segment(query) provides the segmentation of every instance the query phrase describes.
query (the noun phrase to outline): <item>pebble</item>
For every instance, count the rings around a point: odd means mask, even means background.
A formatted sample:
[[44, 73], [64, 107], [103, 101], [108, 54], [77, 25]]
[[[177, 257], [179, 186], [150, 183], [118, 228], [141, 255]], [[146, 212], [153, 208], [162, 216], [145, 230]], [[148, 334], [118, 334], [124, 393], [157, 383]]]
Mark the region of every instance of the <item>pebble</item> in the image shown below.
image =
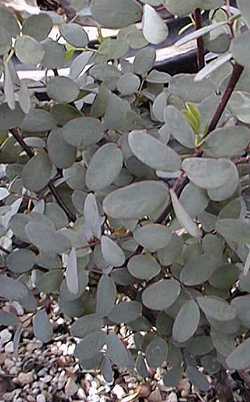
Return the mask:
[[74, 395], [78, 390], [78, 387], [74, 380], [73, 381], [70, 377], [67, 381], [66, 385], [65, 386], [65, 392], [66, 396], [70, 397]]
[[86, 394], [82, 388], [79, 388], [78, 392], [77, 393], [78, 398], [83, 399], [87, 398], [86, 397]]
[[51, 375], [47, 375], [44, 377], [40, 379], [45, 383], [49, 383], [52, 379], [52, 376]]
[[0, 333], [0, 340], [2, 345], [4, 345], [8, 342], [9, 342], [12, 337], [12, 334], [7, 328], [3, 330]]
[[10, 368], [9, 373], [11, 375], [16, 375], [18, 372], [18, 368], [15, 366], [14, 366]]
[[21, 372], [20, 374], [19, 372], [18, 378], [17, 376], [18, 382], [22, 385], [24, 385], [29, 384], [33, 382], [33, 373], [31, 372], [25, 373]]
[[12, 360], [8, 358], [6, 358], [4, 362], [4, 365], [7, 370], [10, 370], [14, 365], [15, 367], [15, 362]]
[[153, 402], [157, 402], [161, 400], [161, 398], [162, 400], [160, 391], [158, 388], [156, 389], [152, 392], [148, 398], [148, 401]]
[[5, 352], [8, 353], [13, 353], [14, 351], [14, 345], [13, 341], [8, 342], [5, 346]]
[[39, 347], [37, 342], [29, 342], [26, 347], [26, 349], [28, 352], [32, 352]]
[[43, 394], [39, 394], [38, 396], [37, 394], [36, 401], [37, 402], [46, 402], [46, 399], [44, 395]]
[[116, 396], [118, 399], [119, 400], [123, 398], [126, 394], [124, 390], [121, 386], [117, 384], [118, 385], [115, 385], [112, 391], [113, 394], [116, 395]]
[[166, 402], [178, 402], [178, 400], [177, 396], [175, 392], [171, 392], [168, 397], [167, 396]]

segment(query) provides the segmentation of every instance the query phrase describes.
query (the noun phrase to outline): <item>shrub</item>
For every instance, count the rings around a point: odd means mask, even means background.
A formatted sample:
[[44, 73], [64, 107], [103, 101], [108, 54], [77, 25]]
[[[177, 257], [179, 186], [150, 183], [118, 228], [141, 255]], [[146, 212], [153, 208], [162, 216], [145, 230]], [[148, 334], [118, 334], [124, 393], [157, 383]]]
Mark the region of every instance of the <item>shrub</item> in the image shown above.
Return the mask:
[[[165, 6], [176, 16], [191, 15], [196, 30], [179, 39], [180, 46], [193, 40], [197, 41], [198, 73], [170, 75], [155, 68], [156, 54], [154, 46], [164, 42], [168, 34], [167, 26], [153, 7], [163, 1], [143, 0], [144, 6], [133, 0], [91, 0], [91, 12], [98, 25], [99, 38], [94, 47], [83, 27], [73, 21], [66, 22], [52, 14], [41, 14], [19, 21], [4, 8], [0, 9], [0, 44], [2, 85], [0, 115], [2, 177], [0, 190], [1, 204], [1, 264], [0, 295], [4, 300], [17, 301], [33, 316], [34, 334], [45, 343], [53, 339], [53, 329], [49, 318], [51, 302], [58, 302], [60, 311], [69, 322], [69, 333], [76, 338], [75, 354], [84, 370], [100, 369], [106, 381], [112, 382], [114, 368], [135, 370], [140, 378], [147, 378], [158, 368], [165, 385], [175, 386], [185, 371], [192, 383], [203, 391], [210, 389], [205, 374], [216, 375], [227, 370], [244, 370], [250, 367], [250, 294], [250, 226], [248, 221], [249, 201], [250, 86], [249, 73], [250, 6], [247, 0], [238, 0], [239, 11], [220, 0], [165, 0]], [[36, 82], [32, 77], [19, 79], [16, 73], [17, 58], [20, 63], [42, 66], [46, 74]], [[0, 324], [20, 329], [21, 323], [12, 313], [1, 311]], [[103, 38], [102, 27], [118, 29], [116, 37]], [[58, 24], [60, 35], [56, 41], [48, 37], [54, 24]], [[205, 64], [206, 50], [212, 51], [215, 59]], [[135, 24], [143, 18], [142, 30]], [[37, 301], [40, 293], [44, 295], [42, 303]], [[127, 58], [132, 48], [136, 56]], [[202, 19], [209, 13], [209, 20]]]

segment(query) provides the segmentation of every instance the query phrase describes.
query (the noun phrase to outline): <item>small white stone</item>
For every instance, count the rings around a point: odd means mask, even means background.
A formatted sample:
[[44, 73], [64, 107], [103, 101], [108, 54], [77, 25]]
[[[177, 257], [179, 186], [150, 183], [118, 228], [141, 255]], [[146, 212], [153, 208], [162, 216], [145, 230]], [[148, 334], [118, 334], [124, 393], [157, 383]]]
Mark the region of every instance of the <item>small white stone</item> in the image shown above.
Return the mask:
[[76, 345], [72, 344], [68, 346], [68, 352], [67, 350], [68, 355], [73, 355], [75, 350], [75, 346]]
[[81, 388], [80, 387], [77, 393], [78, 398], [82, 399], [86, 399], [86, 395], [85, 391]]
[[71, 397], [69, 396], [73, 396], [78, 390], [78, 386], [77, 385], [73, 379], [69, 378], [67, 381], [66, 385], [65, 386], [65, 392], [66, 396]]
[[25, 373], [21, 372], [18, 376], [19, 377], [17, 377], [20, 384], [23, 385], [29, 384], [33, 382], [33, 373], [31, 372]]
[[52, 380], [52, 376], [51, 375], [47, 375], [41, 379], [44, 383], [48, 383]]
[[18, 368], [16, 366], [12, 366], [14, 367], [10, 368], [9, 373], [11, 375], [16, 375], [18, 372]]
[[121, 386], [117, 384], [118, 385], [115, 385], [112, 391], [113, 394], [116, 395], [116, 396], [118, 399], [119, 400], [123, 398], [126, 394], [124, 390]]
[[44, 395], [43, 394], [39, 394], [38, 396], [37, 394], [36, 401], [37, 402], [46, 402], [46, 399]]
[[167, 402], [178, 402], [178, 400], [177, 396], [175, 392], [171, 392], [168, 397], [166, 401]]
[[15, 367], [15, 362], [13, 360], [6, 358], [4, 362], [4, 366], [5, 366], [7, 370], [10, 370], [14, 365]]
[[0, 333], [0, 340], [2, 345], [3, 345], [10, 341], [12, 337], [12, 335], [10, 331], [7, 328], [3, 330]]
[[14, 351], [14, 345], [13, 341], [8, 342], [5, 346], [5, 352], [8, 353], [13, 353]]

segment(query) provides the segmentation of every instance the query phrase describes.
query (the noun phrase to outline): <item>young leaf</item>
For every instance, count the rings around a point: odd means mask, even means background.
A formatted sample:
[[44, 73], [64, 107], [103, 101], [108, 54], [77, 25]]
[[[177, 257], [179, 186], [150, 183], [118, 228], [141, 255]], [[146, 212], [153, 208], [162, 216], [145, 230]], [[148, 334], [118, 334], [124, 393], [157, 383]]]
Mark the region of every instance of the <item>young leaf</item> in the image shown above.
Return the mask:
[[153, 310], [165, 310], [169, 307], [175, 302], [179, 295], [181, 290], [179, 283], [174, 279], [167, 280], [161, 280], [153, 284], [148, 286], [143, 292], [142, 297], [143, 304], [147, 307]]

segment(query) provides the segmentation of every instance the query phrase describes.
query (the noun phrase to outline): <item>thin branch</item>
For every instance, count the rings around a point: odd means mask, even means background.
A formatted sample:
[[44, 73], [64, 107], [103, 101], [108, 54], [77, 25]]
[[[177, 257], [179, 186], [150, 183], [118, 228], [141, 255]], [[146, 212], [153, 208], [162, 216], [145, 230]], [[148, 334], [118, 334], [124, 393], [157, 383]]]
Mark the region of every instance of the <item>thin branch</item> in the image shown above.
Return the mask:
[[[197, 64], [198, 70], [202, 69], [205, 65], [205, 54], [204, 41], [202, 36], [198, 38], [197, 39]], [[201, 9], [197, 8], [194, 12], [195, 27], [197, 31], [198, 30], [201, 29], [203, 25], [203, 20], [201, 12]]]
[[209, 125], [208, 130], [206, 136], [217, 127], [217, 125], [223, 114], [235, 88], [243, 72], [244, 68], [244, 67], [236, 63], [235, 63], [231, 77], [227, 87], [223, 95], [220, 103]]
[[[75, 214], [70, 210], [58, 192], [56, 188], [53, 183], [51, 181], [48, 183], [48, 187], [52, 194], [56, 200], [59, 206], [63, 209], [67, 216], [68, 216], [69, 220], [75, 222], [76, 218]], [[10, 130], [10, 131], [13, 136], [20, 145], [27, 155], [31, 158], [35, 155], [31, 147], [27, 145], [22, 137], [20, 129], [16, 128], [14, 128]]]

